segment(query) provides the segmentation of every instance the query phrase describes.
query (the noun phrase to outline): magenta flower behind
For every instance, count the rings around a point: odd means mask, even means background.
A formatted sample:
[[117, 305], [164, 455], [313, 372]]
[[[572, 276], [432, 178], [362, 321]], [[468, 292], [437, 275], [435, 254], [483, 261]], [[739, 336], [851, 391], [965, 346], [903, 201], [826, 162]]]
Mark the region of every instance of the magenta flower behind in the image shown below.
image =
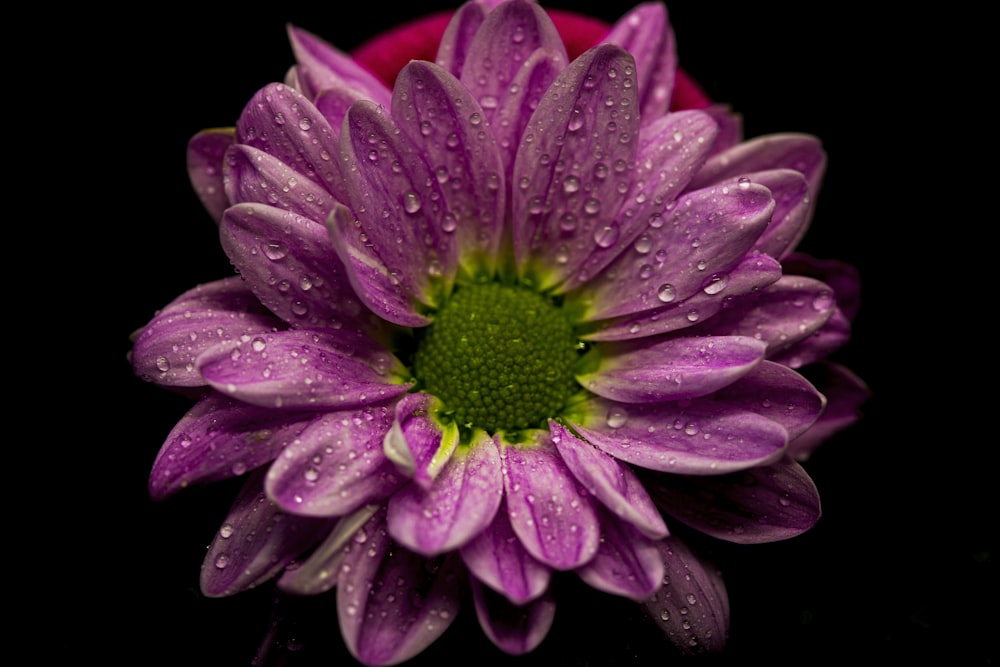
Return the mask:
[[729, 601], [723, 579], [698, 546], [709, 539], [748, 544], [788, 539], [813, 527], [821, 514], [818, 490], [801, 464], [825, 438], [853, 423], [868, 391], [862, 381], [827, 357], [848, 341], [859, 288], [852, 267], [795, 251], [812, 218], [827, 158], [818, 138], [798, 133], [742, 139], [739, 118], [723, 106], [678, 101], [684, 85], [665, 6], [640, 3], [581, 55], [570, 54], [551, 15], [531, 0], [473, 1], [461, 5], [447, 24], [434, 60], [410, 60], [384, 82], [336, 47], [294, 25], [288, 30], [295, 61], [283, 82], [264, 85], [246, 105], [233, 128], [203, 131], [187, 146], [190, 177], [238, 274], [190, 289], [158, 312], [135, 336], [130, 360], [137, 376], [193, 398], [153, 463], [149, 484], [152, 498], [165, 499], [192, 485], [239, 477], [244, 484], [207, 552], [199, 583], [206, 597], [228, 596], [268, 583], [291, 595], [335, 595], [340, 632], [350, 653], [365, 665], [397, 664], [415, 656], [444, 634], [459, 613], [474, 613], [488, 639], [509, 655], [525, 654], [543, 642], [559, 611], [556, 580], [570, 578], [640, 605], [683, 653], [722, 651], [729, 630]]

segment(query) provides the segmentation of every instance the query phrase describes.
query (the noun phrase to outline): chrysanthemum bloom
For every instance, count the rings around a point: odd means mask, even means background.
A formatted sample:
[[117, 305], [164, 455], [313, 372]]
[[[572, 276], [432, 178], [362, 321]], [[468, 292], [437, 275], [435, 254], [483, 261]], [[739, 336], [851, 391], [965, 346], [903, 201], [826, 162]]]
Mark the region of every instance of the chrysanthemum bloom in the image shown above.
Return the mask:
[[272, 580], [285, 592], [307, 595], [335, 590], [341, 635], [351, 653], [366, 665], [401, 663], [442, 635], [466, 601], [489, 639], [510, 655], [531, 651], [545, 638], [558, 608], [551, 581], [566, 575], [644, 606], [681, 651], [720, 651], [728, 635], [729, 603], [720, 575], [678, 532], [741, 543], [781, 540], [808, 530], [821, 515], [817, 490], [800, 463], [822, 439], [853, 421], [865, 386], [847, 370], [823, 360], [848, 340], [858, 284], [852, 268], [793, 253], [812, 216], [826, 158], [818, 139], [795, 133], [740, 140], [739, 120], [720, 107], [681, 109], [671, 104], [677, 75], [674, 41], [663, 4], [639, 4], [594, 45], [572, 59], [549, 14], [530, 0], [465, 3], [449, 20], [434, 61], [410, 60], [387, 85], [345, 54], [297, 26], [288, 28], [296, 62], [283, 83], [267, 84], [247, 104], [233, 129], [204, 131], [191, 139], [188, 156], [192, 183], [219, 226], [221, 244], [239, 275], [195, 287], [165, 307], [135, 337], [131, 360], [138, 376], [198, 398], [165, 441], [150, 474], [151, 495], [160, 500], [188, 486], [239, 476], [246, 483], [209, 549], [200, 578], [207, 596], [227, 596]]

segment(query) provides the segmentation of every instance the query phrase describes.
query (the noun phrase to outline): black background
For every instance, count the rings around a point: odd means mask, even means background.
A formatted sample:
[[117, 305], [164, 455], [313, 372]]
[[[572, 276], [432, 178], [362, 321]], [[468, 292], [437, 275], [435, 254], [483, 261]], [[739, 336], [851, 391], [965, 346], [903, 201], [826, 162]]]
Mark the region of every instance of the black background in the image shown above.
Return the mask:
[[[911, 39], [894, 24], [826, 2], [790, 13], [774, 8], [687, 1], [668, 3], [682, 65], [711, 95], [743, 114], [747, 136], [790, 130], [820, 136], [830, 157], [812, 228], [801, 248], [817, 256], [848, 260], [862, 272], [862, 306], [851, 343], [837, 356], [866, 380], [874, 393], [861, 422], [823, 446], [806, 464], [821, 493], [824, 513], [817, 527], [799, 538], [770, 545], [723, 547], [719, 553], [732, 607], [731, 648], [711, 662], [762, 660], [783, 664], [859, 659], [905, 664], [915, 659], [943, 658], [948, 664], [995, 665], [997, 654], [989, 635], [996, 630], [992, 498], [980, 449], [990, 444], [968, 432], [924, 388], [943, 385], [947, 353], [921, 318], [923, 276], [908, 264], [927, 220], [923, 211], [900, 202], [901, 174], [916, 173], [901, 149], [912, 129], [907, 120], [927, 100], [902, 86], [900, 73], [912, 65]], [[394, 10], [374, 3], [351, 4], [351, 18], [334, 3], [289, 2], [256, 7], [203, 6], [160, 10], [108, 38], [107, 89], [120, 89], [119, 102], [99, 110], [117, 133], [118, 191], [130, 205], [108, 208], [104, 224], [114, 225], [117, 247], [106, 267], [119, 277], [116, 307], [102, 319], [115, 398], [100, 415], [115, 431], [100, 451], [97, 470], [81, 476], [107, 496], [82, 550], [97, 563], [88, 570], [80, 607], [105, 609], [93, 619], [98, 664], [249, 666], [269, 619], [272, 592], [264, 588], [227, 599], [206, 600], [198, 593], [198, 572], [205, 550], [228, 508], [235, 486], [190, 489], [161, 504], [148, 501], [145, 484], [154, 455], [189, 403], [134, 379], [126, 362], [128, 335], [173, 298], [193, 285], [233, 274], [211, 222], [190, 188], [185, 168], [185, 142], [204, 127], [232, 125], [251, 94], [268, 82], [281, 80], [292, 61], [284, 26], [290, 21], [348, 50], [385, 27], [451, 5], [436, 1]], [[478, 628], [471, 607], [415, 664], [486, 660], [508, 665], [668, 665], [679, 657], [629, 604], [572, 587], [570, 579], [549, 638], [531, 655], [510, 659], [493, 648]], [[320, 598], [290, 609], [288, 666], [352, 664], [339, 641], [333, 602]], [[630, 6], [550, 3], [613, 21]]]

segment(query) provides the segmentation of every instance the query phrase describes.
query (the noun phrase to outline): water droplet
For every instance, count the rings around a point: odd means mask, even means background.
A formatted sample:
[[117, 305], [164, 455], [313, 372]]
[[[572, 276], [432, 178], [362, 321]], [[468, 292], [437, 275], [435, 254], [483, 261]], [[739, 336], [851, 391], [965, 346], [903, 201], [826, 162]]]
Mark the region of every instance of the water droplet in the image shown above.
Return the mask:
[[627, 421], [628, 417], [627, 413], [622, 407], [612, 407], [607, 414], [606, 421], [608, 427], [616, 429], [622, 427]]
[[418, 195], [413, 192], [409, 192], [404, 197], [404, 210], [410, 214], [416, 214], [420, 209], [422, 204]]
[[670, 303], [676, 299], [676, 289], [672, 284], [666, 283], [658, 287], [657, 298], [664, 303]]
[[563, 182], [563, 186], [564, 192], [569, 193], [573, 193], [577, 192], [580, 188], [580, 179], [576, 176], [570, 175], [565, 178]]
[[706, 294], [713, 295], [723, 291], [728, 284], [728, 274], [717, 274], [712, 277], [711, 281], [702, 289]]
[[283, 243], [279, 241], [270, 241], [265, 243], [262, 247], [264, 253], [267, 258], [273, 261], [277, 261], [282, 259], [288, 255], [288, 247]]
[[602, 248], [609, 248], [618, 240], [620, 233], [619, 226], [614, 222], [596, 226], [594, 233], [594, 240], [597, 245]]
[[227, 539], [233, 535], [234, 529], [232, 525], [227, 523], [223, 525], [220, 529], [219, 533], [222, 538]]

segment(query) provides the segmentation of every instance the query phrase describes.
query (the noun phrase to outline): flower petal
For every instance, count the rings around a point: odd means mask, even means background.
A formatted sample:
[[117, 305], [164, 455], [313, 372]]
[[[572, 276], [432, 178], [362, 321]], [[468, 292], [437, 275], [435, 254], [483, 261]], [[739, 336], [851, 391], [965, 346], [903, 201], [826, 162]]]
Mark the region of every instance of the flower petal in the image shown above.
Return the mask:
[[721, 291], [718, 281], [739, 265], [769, 222], [775, 204], [769, 190], [760, 185], [745, 183], [737, 187], [717, 186], [685, 194], [668, 213], [648, 229], [648, 243], [625, 250], [603, 272], [572, 296], [584, 310], [583, 321], [608, 318], [660, 307], [676, 301], [681, 302], [700, 291]]
[[459, 431], [452, 421], [443, 425], [434, 417], [443, 407], [443, 403], [432, 395], [423, 392], [404, 395], [395, 405], [395, 420], [384, 441], [384, 451], [405, 476], [411, 477], [422, 490], [428, 491], [442, 469], [452, 456], [459, 442]]
[[[460, 76], [464, 62], [467, 57], [477, 31], [482, 24], [489, 9], [483, 2], [463, 2], [451, 16], [443, 32], [437, 49], [435, 62], [455, 76]], [[371, 46], [369, 42], [360, 47], [366, 56]], [[399, 66], [396, 71], [403, 69]]]
[[815, 484], [800, 464], [786, 456], [778, 462], [722, 476], [698, 477], [661, 475], [647, 486], [661, 509], [680, 521], [703, 533], [719, 539], [742, 544], [753, 544], [783, 540], [799, 535], [815, 525], [821, 515], [820, 500]]
[[500, 106], [519, 70], [538, 49], [554, 54], [563, 65], [569, 61], [562, 40], [551, 19], [537, 2], [524, 0], [515, 0], [495, 4], [482, 20], [471, 43], [461, 39], [468, 36], [470, 27], [479, 19], [472, 9], [461, 15], [452, 35], [446, 33], [448, 40], [444, 57], [447, 61], [442, 65], [454, 73], [460, 59], [461, 63], [460, 80], [483, 107], [487, 120], [493, 123], [492, 110]]
[[517, 69], [505, 95], [497, 101], [490, 97], [483, 98], [482, 103], [487, 106], [486, 111], [491, 104], [496, 107], [491, 116], [491, 127], [497, 140], [501, 156], [506, 182], [512, 182], [514, 162], [521, 138], [534, 110], [538, 105], [551, 84], [567, 64], [563, 56], [539, 48]]
[[239, 276], [200, 285], [183, 293], [155, 315], [135, 339], [130, 356], [134, 373], [143, 380], [164, 386], [179, 387], [201, 387], [207, 384], [195, 365], [195, 360], [202, 352], [215, 347], [226, 350], [236, 347], [244, 338], [276, 330], [285, 325], [264, 308], [254, 296]]
[[552, 570], [531, 556], [517, 538], [509, 519], [506, 501], [502, 499], [493, 521], [486, 529], [460, 548], [461, 557], [470, 571], [478, 580], [504, 596], [514, 604], [519, 605], [538, 598], [547, 590], [551, 579]]
[[458, 260], [467, 277], [473, 280], [493, 277], [504, 220], [505, 177], [494, 133], [485, 130], [488, 126], [480, 105], [456, 78], [437, 65], [413, 61], [399, 72], [394, 90], [392, 114], [397, 124], [409, 137], [432, 167], [443, 198], [445, 210], [440, 224], [446, 235], [454, 234], [460, 254]]
[[518, 656], [534, 650], [546, 637], [554, 620], [556, 605], [555, 597], [549, 593], [523, 604], [517, 605], [473, 579], [472, 590], [474, 603], [478, 620], [483, 631], [494, 645], [507, 654]]
[[197, 360], [198, 369], [209, 384], [224, 394], [255, 405], [273, 408], [319, 410], [362, 406], [392, 398], [406, 392], [412, 384], [402, 382], [400, 376], [405, 370], [400, 361], [366, 337], [346, 332], [295, 330], [256, 335], [232, 348], [215, 348], [202, 353]]
[[640, 93], [640, 111], [643, 122], [647, 123], [667, 113], [670, 106], [677, 65], [676, 44], [674, 34], [668, 20], [666, 6], [661, 2], [644, 2], [631, 9], [614, 24], [611, 31], [602, 41], [620, 45], [632, 54], [636, 60], [637, 83]]
[[820, 388], [826, 400], [826, 406], [819, 418], [812, 424], [808, 430], [791, 441], [789, 448], [789, 454], [798, 461], [807, 461], [818, 446], [835, 434], [853, 424], [860, 418], [862, 405], [872, 396], [872, 392], [865, 382], [850, 370], [839, 364], [827, 361], [822, 363], [813, 365], [803, 370], [815, 385]]
[[429, 560], [393, 544], [384, 527], [384, 512], [374, 516], [364, 528], [365, 540], [351, 542], [337, 579], [337, 609], [341, 633], [351, 654], [365, 665], [393, 665], [405, 661], [421, 652], [441, 635], [457, 616], [466, 580], [461, 574], [460, 562], [454, 554]]
[[698, 111], [682, 111], [665, 116], [641, 127], [635, 169], [622, 207], [615, 219], [620, 241], [606, 246], [602, 243], [591, 245], [586, 260], [575, 274], [557, 289], [555, 293], [562, 293], [578, 287], [598, 275], [617, 257], [630, 248], [640, 254], [648, 254], [653, 247], [653, 238], [648, 229], [662, 226], [665, 208], [675, 206], [674, 201], [707, 157], [717, 130], [717, 124], [709, 115]]
[[230, 399], [213, 392], [200, 401], [178, 421], [167, 437], [153, 464], [149, 480], [150, 495], [155, 500], [161, 500], [188, 486], [226, 479], [244, 474], [274, 460], [287, 445], [296, 439], [315, 417], [315, 413], [295, 413], [265, 409]]
[[367, 538], [364, 525], [382, 508], [376, 505], [367, 505], [348, 515], [339, 518], [324, 540], [308, 556], [305, 560], [286, 570], [278, 581], [278, 588], [285, 592], [297, 595], [317, 595], [331, 590], [337, 584], [337, 574], [347, 552], [349, 541], [363, 543]]
[[655, 541], [645, 536], [628, 523], [621, 522], [608, 513], [602, 513], [600, 546], [593, 559], [575, 571], [592, 588], [611, 594], [627, 597], [642, 602], [651, 595], [661, 586], [664, 573], [664, 565]]
[[200, 131], [188, 141], [186, 158], [189, 179], [199, 199], [214, 221], [219, 222], [225, 209], [229, 204], [223, 184], [223, 159], [226, 151], [235, 141], [235, 128], [220, 128]]
[[826, 154], [819, 139], [810, 135], [794, 133], [764, 135], [738, 144], [731, 148], [715, 155], [706, 163], [689, 185], [689, 189], [694, 190], [757, 172], [775, 169], [792, 169], [803, 174], [810, 185], [810, 198], [814, 200], [826, 166]]
[[493, 438], [480, 431], [481, 437], [470, 445], [461, 447], [449, 458], [429, 490], [424, 490], [413, 483], [393, 495], [388, 502], [388, 529], [394, 540], [415, 552], [430, 556], [459, 548], [490, 525], [498, 509], [503, 492], [499, 450]]
[[622, 404], [597, 397], [575, 408], [581, 411], [582, 419], [571, 424], [581, 436], [615, 458], [645, 468], [682, 474], [715, 475], [773, 462], [782, 455], [787, 444], [787, 432], [781, 425], [759, 414], [717, 402], [710, 397], [678, 402], [635, 404]]
[[767, 358], [775, 358], [817, 332], [835, 314], [836, 302], [831, 288], [822, 282], [808, 277], [784, 275], [773, 283], [753, 293], [732, 301], [717, 315], [689, 329], [691, 334], [752, 336], [767, 343]]
[[226, 193], [232, 205], [244, 202], [271, 206], [300, 215], [322, 224], [335, 200], [323, 186], [297, 172], [282, 161], [262, 150], [243, 144], [236, 144], [227, 151], [224, 168]]
[[265, 496], [262, 485], [264, 470], [251, 475], [246, 481], [206, 554], [201, 571], [200, 584], [202, 593], [209, 597], [227, 596], [250, 589], [274, 577], [298, 556], [318, 543], [334, 524], [331, 520], [295, 516], [283, 512]]
[[[758, 239], [755, 245], [756, 249], [780, 260], [786, 257], [804, 236], [810, 221], [812, 203], [809, 194], [809, 184], [804, 175], [792, 169], [776, 169], [751, 173], [744, 177], [769, 189], [775, 200], [775, 210], [770, 224]], [[732, 183], [738, 184], [740, 179], [734, 179]]]
[[717, 391], [750, 372], [764, 357], [766, 344], [753, 338], [744, 336], [719, 336], [715, 337], [684, 337], [668, 339], [648, 344], [600, 344], [593, 349], [599, 361], [597, 367], [593, 371], [576, 375], [577, 379], [583, 387], [600, 396], [625, 403], [643, 403], [692, 398]]
[[504, 488], [510, 521], [514, 531], [528, 552], [541, 562], [557, 570], [573, 569], [589, 561], [597, 551], [599, 537], [599, 525], [596, 512], [588, 493], [579, 483], [560, 458], [547, 433], [535, 430], [533, 443], [521, 445], [501, 444], [504, 463]]
[[337, 203], [326, 220], [329, 236], [340, 260], [347, 270], [348, 277], [355, 292], [367, 307], [386, 321], [403, 326], [418, 327], [425, 326], [431, 321], [417, 311], [417, 305], [411, 295], [384, 263], [371, 250], [367, 235], [361, 229], [359, 222], [347, 207]]
[[220, 240], [224, 251], [261, 303], [292, 326], [375, 331], [382, 326], [373, 319], [355, 295], [343, 264], [332, 260], [329, 236], [324, 226], [290, 211], [253, 204], [237, 204], [227, 210], [220, 228]]
[[576, 478], [615, 516], [632, 524], [643, 533], [655, 539], [668, 535], [667, 527], [641, 482], [631, 469], [589, 443], [578, 438], [560, 424], [550, 420], [551, 438], [564, 462]]
[[724, 649], [729, 634], [730, 612], [728, 596], [724, 583], [716, 567], [704, 561], [677, 537], [670, 537], [657, 543], [665, 568], [663, 585], [644, 605], [646, 612], [681, 652], [687, 654], [718, 653]]
[[[454, 279], [457, 253], [454, 231], [446, 231], [444, 203], [437, 180], [418, 149], [403, 135], [383, 108], [365, 100], [355, 103], [349, 110], [340, 139], [340, 153], [349, 195], [348, 199], [366, 243], [354, 248], [375, 257], [414, 299], [433, 307], [449, 292]], [[402, 88], [397, 87], [397, 95], [403, 95]]]
[[549, 289], [573, 274], [596, 246], [608, 249], [617, 242], [620, 231], [614, 218], [623, 203], [631, 177], [638, 143], [639, 119], [633, 78], [634, 62], [630, 54], [619, 47], [605, 44], [589, 49], [559, 74], [532, 115], [515, 157], [512, 206], [514, 250], [520, 277], [539, 290]]
[[280, 83], [272, 83], [258, 91], [246, 105], [237, 123], [237, 141], [267, 152], [299, 173], [325, 187], [337, 201], [345, 202], [347, 198], [342, 176], [336, 160], [338, 155], [337, 134], [326, 119], [307, 98], [292, 88]]
[[803, 376], [784, 365], [764, 360], [745, 376], [714, 395], [714, 400], [736, 408], [754, 412], [782, 425], [787, 432], [790, 440], [799, 436], [814, 424], [823, 411], [826, 404], [824, 396]]
[[297, 77], [303, 89], [302, 93], [310, 99], [314, 99], [325, 90], [338, 87], [356, 91], [360, 96], [387, 107], [389, 103], [389, 91], [384, 84], [350, 56], [313, 34], [289, 24], [286, 31], [294, 54], [299, 65]]
[[286, 511], [296, 514], [315, 516], [338, 516], [350, 513], [363, 505], [383, 499], [406, 482], [383, 453], [382, 443], [392, 421], [392, 412], [384, 406], [360, 410], [327, 413], [303, 431], [298, 439], [285, 448], [281, 456], [270, 466], [265, 483], [268, 496]]
[[588, 340], [599, 341], [627, 340], [667, 333], [690, 327], [713, 316], [740, 296], [754, 292], [775, 282], [781, 277], [781, 264], [775, 259], [751, 250], [738, 265], [726, 274], [718, 274], [700, 291], [684, 301], [673, 301], [660, 307], [595, 322], [581, 328], [581, 337]]

